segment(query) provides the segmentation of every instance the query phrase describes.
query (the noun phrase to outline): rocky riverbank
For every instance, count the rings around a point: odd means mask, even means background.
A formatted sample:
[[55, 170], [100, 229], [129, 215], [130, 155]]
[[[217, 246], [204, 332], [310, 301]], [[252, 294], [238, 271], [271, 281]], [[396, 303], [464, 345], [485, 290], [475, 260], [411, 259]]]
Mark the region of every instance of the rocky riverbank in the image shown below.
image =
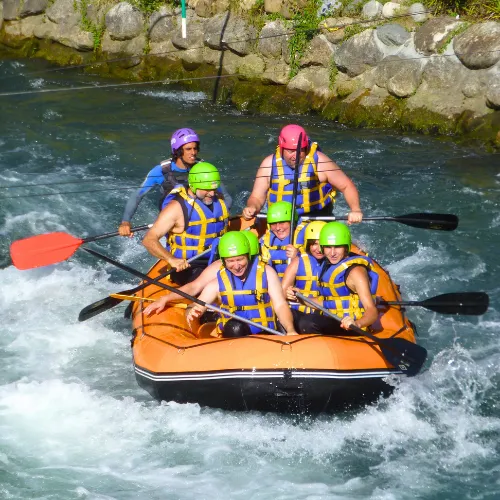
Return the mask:
[[147, 14], [135, 4], [110, 0], [0, 0], [0, 49], [5, 56], [41, 57], [63, 65], [92, 63], [87, 71], [133, 80], [182, 80], [183, 85], [209, 92], [220, 101], [229, 102], [245, 111], [267, 113], [304, 113], [312, 111], [326, 118], [350, 125], [388, 127], [427, 133], [453, 135], [458, 139], [477, 140], [492, 148], [500, 148], [500, 22], [489, 21], [472, 24], [452, 17], [430, 17], [423, 5], [354, 0], [351, 4], [335, 2], [322, 6], [330, 15], [314, 25], [316, 3], [311, 0], [196, 0], [188, 0], [186, 37], [182, 37], [180, 9], [166, 4]]

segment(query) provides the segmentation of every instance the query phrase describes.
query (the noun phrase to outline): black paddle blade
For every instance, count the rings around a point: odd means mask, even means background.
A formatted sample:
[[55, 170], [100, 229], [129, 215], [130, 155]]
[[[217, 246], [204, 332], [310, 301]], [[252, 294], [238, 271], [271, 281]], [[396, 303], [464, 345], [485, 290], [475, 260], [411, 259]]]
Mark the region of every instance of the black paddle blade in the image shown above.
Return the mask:
[[419, 373], [427, 357], [427, 351], [426, 349], [403, 338], [393, 338], [391, 339], [377, 339], [380, 348], [387, 361], [395, 367], [400, 369], [406, 376], [414, 376]]
[[439, 313], [448, 314], [475, 315], [482, 315], [487, 311], [489, 304], [489, 295], [483, 292], [464, 292], [462, 293], [453, 293], [443, 294], [439, 296], [422, 301], [420, 305], [428, 309]]
[[457, 228], [459, 220], [457, 216], [453, 214], [420, 213], [415, 213], [394, 217], [393, 220], [394, 220], [407, 225], [418, 228], [448, 231], [452, 231]]
[[130, 319], [132, 314], [133, 303], [131, 300], [127, 306], [124, 312], [124, 318], [126, 319]]
[[87, 320], [103, 312], [112, 308], [121, 303], [123, 299], [120, 299], [112, 297], [107, 297], [83, 308], [80, 312], [78, 317], [78, 321], [82, 322]]

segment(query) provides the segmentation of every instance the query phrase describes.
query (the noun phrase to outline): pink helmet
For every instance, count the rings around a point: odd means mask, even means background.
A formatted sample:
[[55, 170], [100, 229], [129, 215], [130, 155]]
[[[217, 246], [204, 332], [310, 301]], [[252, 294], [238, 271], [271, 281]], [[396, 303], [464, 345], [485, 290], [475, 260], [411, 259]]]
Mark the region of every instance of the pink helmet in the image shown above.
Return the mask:
[[185, 144], [192, 142], [201, 142], [198, 136], [194, 130], [189, 128], [182, 128], [177, 130], [172, 134], [171, 141], [171, 146], [172, 154], [175, 154], [175, 151]]
[[302, 148], [307, 147], [309, 142], [308, 137], [304, 128], [300, 126], [295, 124], [291, 124], [283, 127], [280, 133], [278, 141], [280, 148], [291, 149], [296, 149], [299, 138], [299, 135], [302, 134], [300, 147]]

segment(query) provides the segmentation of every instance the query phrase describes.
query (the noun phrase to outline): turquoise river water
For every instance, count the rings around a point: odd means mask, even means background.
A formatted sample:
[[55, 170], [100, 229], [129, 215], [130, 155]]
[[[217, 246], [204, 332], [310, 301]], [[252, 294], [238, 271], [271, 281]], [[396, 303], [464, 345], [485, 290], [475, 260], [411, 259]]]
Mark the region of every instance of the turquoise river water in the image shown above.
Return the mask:
[[[232, 108], [212, 105], [209, 95], [163, 86], [94, 87], [111, 82], [73, 72], [50, 72], [48, 65], [27, 61], [0, 61], [0, 92], [34, 91], [26, 95], [0, 95], [0, 303], [2, 315], [0, 341], [0, 499], [309, 499], [500, 499], [500, 346], [500, 156], [456, 145], [450, 141], [384, 131], [352, 130], [310, 117], [258, 117], [241, 114]], [[406, 299], [421, 300], [446, 292], [485, 291], [490, 295], [490, 310], [483, 316], [446, 316], [416, 307], [407, 313], [418, 326], [419, 342], [429, 350], [429, 358], [418, 377], [394, 380], [394, 395], [368, 408], [340, 415], [311, 418], [255, 413], [234, 413], [188, 405], [154, 402], [136, 383], [132, 365], [129, 322], [123, 318], [124, 304], [81, 324], [76, 319], [81, 308], [107, 295], [135, 285], [138, 280], [81, 252], [59, 265], [19, 272], [9, 263], [9, 243], [17, 239], [58, 230], [82, 237], [115, 231], [131, 188], [137, 187], [150, 169], [168, 155], [170, 135], [175, 128], [190, 126], [202, 136], [202, 156], [221, 168], [223, 179], [235, 199], [234, 214], [243, 208], [261, 158], [273, 151], [280, 126], [298, 120], [358, 185], [365, 215], [400, 215], [413, 212], [457, 213], [461, 220], [455, 232], [427, 231], [392, 222], [366, 222], [353, 228], [353, 238], [391, 272]], [[112, 238], [93, 245], [112, 257], [145, 272], [154, 261], [136, 238]], [[133, 221], [138, 225], [154, 221], [157, 197], [151, 194], [141, 205]], [[347, 206], [341, 197], [336, 213], [345, 215]]]

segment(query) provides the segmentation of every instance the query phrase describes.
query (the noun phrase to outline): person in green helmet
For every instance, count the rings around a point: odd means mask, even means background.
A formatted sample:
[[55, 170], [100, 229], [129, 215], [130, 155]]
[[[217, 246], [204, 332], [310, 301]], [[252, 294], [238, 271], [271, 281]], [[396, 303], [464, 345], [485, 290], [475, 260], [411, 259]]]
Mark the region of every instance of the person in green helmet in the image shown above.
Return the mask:
[[[143, 239], [143, 244], [152, 255], [166, 262], [177, 271], [170, 275], [170, 279], [179, 285], [183, 285], [197, 278], [207, 265], [208, 261], [199, 259], [194, 262], [191, 268], [187, 260], [200, 254], [210, 246], [215, 239], [223, 235], [227, 230], [229, 215], [229, 211], [225, 201], [218, 196], [217, 191], [220, 185], [220, 174], [215, 166], [206, 162], [200, 162], [191, 168], [188, 177], [188, 188], [181, 186], [174, 190], [175, 196], [171, 202], [161, 211], [157, 219]], [[163, 247], [159, 240], [167, 235], [167, 246]]]
[[[293, 244], [292, 243], [290, 234], [292, 217], [292, 204], [286, 201], [281, 201], [273, 204], [269, 208], [267, 214], [268, 229], [265, 234], [261, 237], [260, 241], [262, 248], [262, 259], [276, 270], [280, 279], [283, 277], [288, 262], [296, 256], [298, 252], [297, 247], [302, 243], [300, 235], [305, 225], [301, 224], [296, 227]], [[295, 213], [295, 221], [297, 217]]]
[[[205, 288], [209, 283], [217, 277], [217, 273], [223, 264], [222, 260], [218, 259], [213, 262], [207, 267], [203, 271], [195, 280], [190, 282], [178, 289], [192, 296], [198, 296]], [[148, 316], [154, 314], [158, 314], [164, 311], [168, 303], [184, 299], [177, 293], [171, 291], [146, 307], [144, 313]], [[258, 237], [250, 230], [245, 230], [241, 232], [249, 242], [250, 248], [250, 259], [259, 258], [260, 252], [260, 247]]]
[[[202, 302], [209, 303], [220, 302], [221, 308], [253, 322], [252, 326], [222, 314], [218, 317], [217, 328], [222, 337], [239, 337], [254, 334], [265, 333], [261, 326], [276, 329], [275, 314], [288, 335], [296, 335], [291, 312], [284, 296], [278, 276], [274, 270], [257, 258], [251, 258], [251, 251], [249, 241], [242, 232], [229, 232], [222, 237], [219, 243], [219, 253], [223, 263], [216, 276], [204, 289], [199, 297]], [[188, 312], [187, 319], [190, 324], [206, 311], [206, 307], [197, 304]]]
[[350, 252], [351, 248], [351, 235], [348, 227], [340, 222], [331, 222], [324, 225], [320, 232], [319, 241], [322, 250], [325, 256], [324, 262], [318, 274], [318, 281], [319, 297], [311, 299], [339, 317], [339, 321], [317, 313], [310, 315], [307, 333], [338, 334], [343, 334], [353, 325], [359, 328], [367, 328], [378, 319], [378, 312], [375, 302], [375, 298], [378, 282], [378, 276], [371, 258]]

